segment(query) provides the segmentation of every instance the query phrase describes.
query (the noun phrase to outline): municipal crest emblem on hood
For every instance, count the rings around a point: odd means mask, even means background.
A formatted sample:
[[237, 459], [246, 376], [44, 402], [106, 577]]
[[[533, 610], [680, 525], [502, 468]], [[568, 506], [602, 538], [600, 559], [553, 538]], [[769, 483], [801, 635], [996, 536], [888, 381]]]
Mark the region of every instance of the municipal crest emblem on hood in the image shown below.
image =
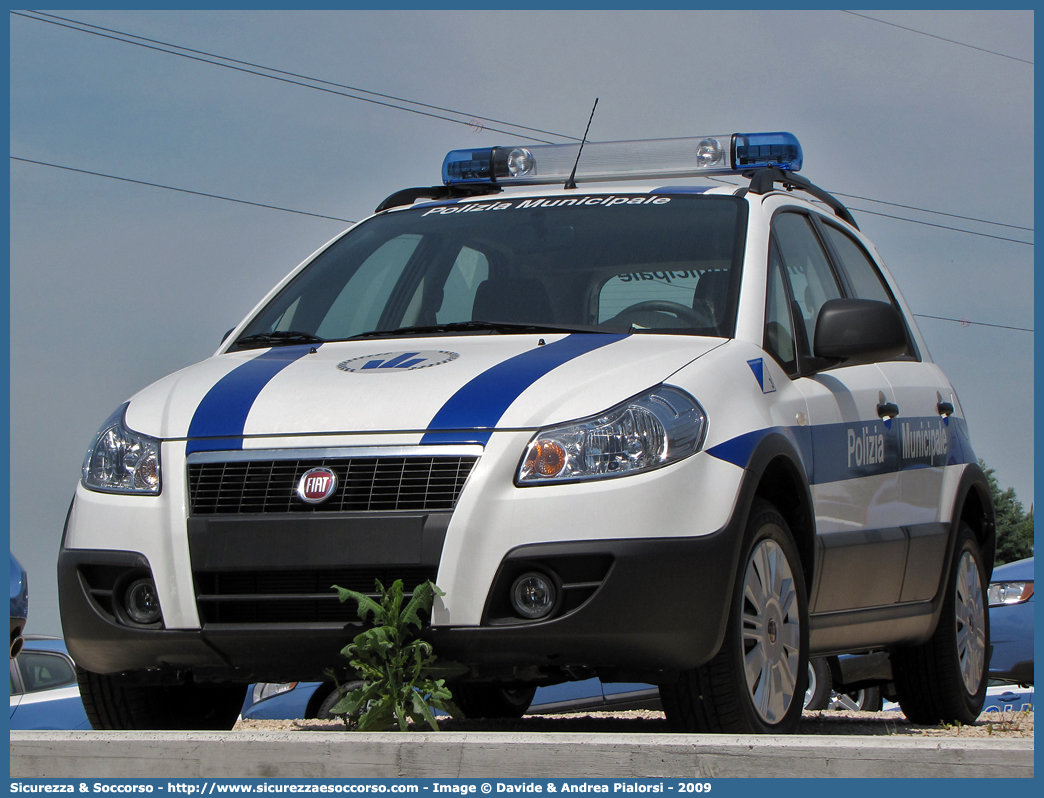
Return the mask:
[[439, 350], [428, 350], [426, 351], [404, 351], [375, 354], [358, 357], [338, 363], [337, 368], [345, 372], [365, 374], [391, 373], [416, 370], [444, 364], [459, 358], [459, 353]]

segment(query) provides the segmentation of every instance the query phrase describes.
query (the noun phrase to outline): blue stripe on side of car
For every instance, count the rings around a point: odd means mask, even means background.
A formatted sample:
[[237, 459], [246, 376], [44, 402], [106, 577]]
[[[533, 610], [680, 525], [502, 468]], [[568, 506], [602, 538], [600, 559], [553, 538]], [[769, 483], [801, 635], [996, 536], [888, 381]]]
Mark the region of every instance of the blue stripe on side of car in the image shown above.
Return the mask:
[[[710, 455], [743, 468], [748, 466], [754, 451], [764, 438], [771, 434], [781, 434], [789, 439], [801, 457], [810, 484], [820, 484], [916, 469], [975, 463], [964, 418], [952, 418], [944, 421], [937, 417], [900, 418], [889, 428], [882, 422], [835, 423], [808, 427], [770, 427], [743, 434], [706, 449]], [[940, 449], [941, 440], [931, 435], [935, 431], [945, 432], [946, 452]]]
[[778, 426], [751, 431], [710, 447], [705, 451], [712, 456], [743, 468], [747, 467], [756, 448], [765, 438], [772, 434], [782, 435], [789, 439], [802, 459], [805, 472], [810, 474], [813, 461], [812, 454], [812, 436], [808, 427], [790, 427]]
[[242, 449], [242, 437], [247, 417], [254, 402], [261, 391], [279, 372], [311, 351], [316, 345], [299, 345], [273, 348], [234, 369], [223, 377], [211, 388], [197, 407], [189, 426], [186, 454], [202, 451], [232, 450]]
[[607, 334], [583, 333], [569, 335], [555, 342], [534, 348], [500, 363], [483, 372], [461, 387], [439, 410], [428, 425], [421, 444], [450, 443], [486, 443], [493, 429], [511, 404], [532, 384], [555, 368], [580, 356], [623, 339], [627, 334]]

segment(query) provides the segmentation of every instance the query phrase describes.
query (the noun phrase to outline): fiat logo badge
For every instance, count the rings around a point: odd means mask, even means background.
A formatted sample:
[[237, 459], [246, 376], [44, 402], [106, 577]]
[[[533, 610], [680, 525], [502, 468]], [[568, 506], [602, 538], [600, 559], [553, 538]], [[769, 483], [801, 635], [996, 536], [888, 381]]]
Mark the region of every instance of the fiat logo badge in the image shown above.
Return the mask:
[[330, 468], [318, 467], [306, 471], [299, 480], [296, 491], [297, 495], [303, 502], [311, 504], [318, 504], [323, 502], [333, 494], [337, 486], [337, 476]]

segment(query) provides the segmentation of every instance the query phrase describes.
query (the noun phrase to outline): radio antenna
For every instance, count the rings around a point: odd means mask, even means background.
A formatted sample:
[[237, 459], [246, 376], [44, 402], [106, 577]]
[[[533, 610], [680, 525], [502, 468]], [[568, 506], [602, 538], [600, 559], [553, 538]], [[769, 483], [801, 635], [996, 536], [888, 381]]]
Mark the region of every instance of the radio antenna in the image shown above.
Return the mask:
[[575, 175], [582, 151], [584, 145], [589, 131], [591, 122], [599, 99], [596, 97], [583, 138], [581, 141], [576, 161], [572, 169], [571, 173], [564, 186], [565, 189], [576, 189]]

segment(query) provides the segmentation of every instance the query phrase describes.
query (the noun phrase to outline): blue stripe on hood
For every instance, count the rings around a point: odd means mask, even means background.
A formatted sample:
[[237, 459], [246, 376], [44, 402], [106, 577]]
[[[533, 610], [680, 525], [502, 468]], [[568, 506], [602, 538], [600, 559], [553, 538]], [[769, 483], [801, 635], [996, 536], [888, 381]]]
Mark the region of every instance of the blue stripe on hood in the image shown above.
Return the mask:
[[627, 334], [575, 333], [552, 343], [536, 347], [502, 362], [481, 373], [463, 386], [446, 402], [429, 423], [427, 432], [421, 440], [421, 444], [448, 443], [487, 443], [492, 430], [509, 407], [525, 389], [558, 366], [589, 352], [622, 340]]
[[315, 345], [299, 345], [274, 348], [237, 367], [220, 379], [208, 392], [198, 406], [189, 425], [186, 454], [202, 451], [241, 449], [246, 419], [254, 402], [261, 391], [279, 372], [311, 351]]

